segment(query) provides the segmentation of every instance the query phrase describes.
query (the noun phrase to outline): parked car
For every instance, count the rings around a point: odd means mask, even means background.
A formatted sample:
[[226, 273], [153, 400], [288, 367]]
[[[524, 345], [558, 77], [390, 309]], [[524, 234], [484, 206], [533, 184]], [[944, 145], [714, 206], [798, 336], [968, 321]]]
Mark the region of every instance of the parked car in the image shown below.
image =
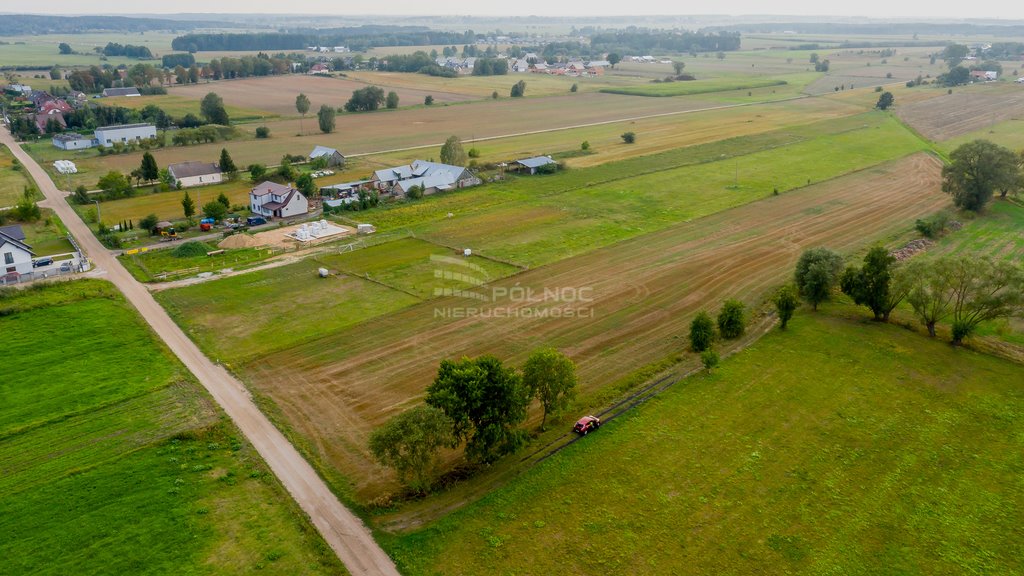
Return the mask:
[[43, 257], [33, 261], [33, 267], [40, 267], [52, 265], [54, 261], [52, 257]]
[[573, 431], [581, 435], [585, 435], [599, 428], [601, 424], [600, 419], [592, 415], [588, 415], [581, 418], [577, 421], [573, 428]]
[[60, 268], [60, 272], [64, 273], [68, 273], [72, 271], [72, 265], [70, 261], [66, 261], [61, 264]]
[[246, 222], [248, 226], [255, 226], [262, 225], [267, 223], [266, 219], [262, 217], [254, 216], [256, 217], [247, 217]]

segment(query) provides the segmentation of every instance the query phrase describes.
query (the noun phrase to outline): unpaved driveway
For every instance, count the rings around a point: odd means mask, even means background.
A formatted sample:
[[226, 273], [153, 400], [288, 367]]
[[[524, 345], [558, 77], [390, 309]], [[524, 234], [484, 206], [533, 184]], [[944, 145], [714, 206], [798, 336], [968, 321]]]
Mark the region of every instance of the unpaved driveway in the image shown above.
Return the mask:
[[4, 127], [0, 132], [0, 143], [6, 144], [32, 175], [46, 199], [38, 204], [53, 209], [78, 241], [84, 252], [92, 259], [100, 275], [117, 286], [174, 353], [195, 376], [253, 445], [298, 504], [308, 514], [314, 525], [353, 575], [399, 575], [393, 563], [376, 543], [361, 520], [344, 507], [310, 466], [272, 423], [257, 408], [244, 386], [224, 369], [210, 361], [170, 318], [144, 286], [133, 278], [108, 250], [103, 247], [65, 200], [67, 193], [59, 190], [39, 165], [23, 151]]

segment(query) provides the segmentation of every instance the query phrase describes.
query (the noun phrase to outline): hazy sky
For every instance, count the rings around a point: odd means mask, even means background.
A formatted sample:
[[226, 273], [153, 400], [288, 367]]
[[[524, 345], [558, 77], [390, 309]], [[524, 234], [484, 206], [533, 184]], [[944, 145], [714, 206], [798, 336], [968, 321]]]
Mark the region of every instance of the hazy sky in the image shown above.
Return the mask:
[[[117, 0], [50, 0], [45, 3], [49, 14], [206, 12], [237, 13], [281, 13], [289, 10], [337, 15], [354, 14], [444, 14], [492, 16], [497, 15], [617, 15], [626, 13], [639, 14], [754, 14], [867, 16], [877, 18], [1024, 18], [1024, 2], [1017, 0], [977, 0], [970, 2], [903, 0], [810, 1], [806, 0], [727, 0], [719, 2], [680, 2], [676, 0], [633, 0], [629, 2], [582, 0], [525, 0], [473, 2], [446, 0], [390, 0], [374, 2], [343, 0], [306, 0], [296, 3], [282, 3], [276, 0], [182, 0], [144, 2]], [[16, 3], [11, 0], [0, 0], [0, 11], [12, 12], [19, 9], [36, 13], [31, 3]]]

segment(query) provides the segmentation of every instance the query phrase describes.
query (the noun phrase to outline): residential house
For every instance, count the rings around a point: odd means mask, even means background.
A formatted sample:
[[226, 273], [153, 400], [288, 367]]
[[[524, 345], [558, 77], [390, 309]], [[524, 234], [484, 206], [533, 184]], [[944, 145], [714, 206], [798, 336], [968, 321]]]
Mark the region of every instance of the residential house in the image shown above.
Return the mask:
[[522, 73], [529, 72], [530, 68], [529, 61], [525, 59], [519, 59], [513, 60], [510, 64], [510, 71]]
[[141, 94], [138, 88], [131, 87], [129, 88], [107, 88], [102, 91], [102, 97], [139, 97]]
[[96, 141], [91, 138], [72, 132], [55, 135], [52, 139], [52, 144], [59, 149], [68, 150], [74, 150], [87, 149], [96, 145]]
[[286, 218], [308, 214], [308, 200], [303, 194], [293, 187], [266, 181], [252, 188], [250, 192], [250, 208], [252, 212], [269, 218]]
[[990, 81], [994, 81], [998, 79], [998, 71], [989, 71], [975, 70], [970, 72], [970, 76], [973, 81], [980, 81], [985, 82]]
[[325, 74], [330, 72], [330, 68], [327, 64], [323, 63], [319, 63], [312, 65], [309, 69], [308, 74]]
[[552, 165], [558, 165], [550, 156], [538, 156], [524, 159], [518, 160], [513, 164], [518, 168], [528, 170], [530, 174], [535, 174], [541, 166]]
[[34, 92], [30, 86], [21, 84], [11, 84], [5, 87], [5, 91], [16, 96], [20, 96], [29, 97]]
[[51, 120], [56, 122], [61, 131], [67, 127], [66, 121], [61, 112], [55, 110], [48, 113], [38, 113], [34, 115], [35, 123], [40, 133], [47, 133], [47, 127], [51, 124]]
[[323, 156], [327, 157], [328, 166], [339, 166], [345, 163], [345, 158], [339, 151], [335, 149], [317, 145], [309, 155], [309, 159], [310, 161]]
[[20, 226], [6, 226], [0, 228], [0, 277], [16, 279], [22, 275], [32, 273], [34, 253], [30, 246], [25, 243], [25, 236]]
[[100, 146], [106, 147], [110, 147], [119, 142], [125, 144], [132, 142], [140, 142], [143, 140], [156, 137], [156, 127], [151, 124], [132, 124], [128, 125], [119, 125], [100, 127], [95, 130], [95, 139]]
[[219, 183], [223, 181], [223, 175], [220, 168], [216, 164], [196, 161], [189, 161], [173, 164], [168, 166], [168, 173], [174, 181], [176, 187], [180, 189], [197, 186], [215, 184]]
[[460, 188], [477, 185], [482, 182], [472, 172], [463, 167], [416, 160], [412, 164], [385, 169], [375, 171], [371, 181], [377, 190], [395, 195], [404, 195], [414, 186], [423, 186], [425, 195], [438, 191]]

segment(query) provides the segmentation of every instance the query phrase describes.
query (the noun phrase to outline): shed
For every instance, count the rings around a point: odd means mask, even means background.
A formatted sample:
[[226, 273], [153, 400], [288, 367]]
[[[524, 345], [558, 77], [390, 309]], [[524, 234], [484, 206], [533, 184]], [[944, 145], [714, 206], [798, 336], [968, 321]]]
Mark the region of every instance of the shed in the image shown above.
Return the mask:
[[535, 174], [540, 167], [548, 165], [556, 165], [557, 163], [549, 156], [539, 156], [518, 160], [514, 163], [517, 167], [527, 169], [529, 170], [530, 174]]
[[309, 155], [309, 160], [311, 161], [322, 156], [326, 156], [328, 160], [328, 166], [340, 166], [345, 162], [345, 158], [338, 150], [317, 145]]

